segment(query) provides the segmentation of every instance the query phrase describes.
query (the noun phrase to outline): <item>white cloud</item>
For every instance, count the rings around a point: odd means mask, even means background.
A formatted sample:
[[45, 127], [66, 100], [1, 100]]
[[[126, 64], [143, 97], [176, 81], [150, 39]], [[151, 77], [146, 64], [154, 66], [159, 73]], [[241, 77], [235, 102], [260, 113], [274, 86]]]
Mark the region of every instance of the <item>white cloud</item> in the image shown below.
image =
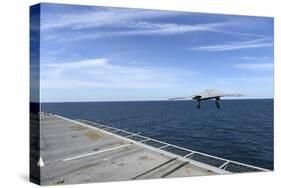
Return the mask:
[[[186, 25], [174, 24], [158, 24], [146, 22], [146, 26], [147, 25], [146, 29], [127, 30], [121, 31], [113, 31], [115, 32], [109, 31], [90, 33], [77, 34], [70, 36], [61, 36], [57, 35], [57, 37], [52, 37], [51, 40], [56, 39], [56, 41], [61, 41], [61, 42], [82, 40], [95, 39], [103, 38], [108, 37], [124, 36], [145, 35], [167, 36], [181, 34], [198, 31], [207, 31], [216, 32], [216, 28], [223, 27], [230, 23], [214, 23], [202, 24], [190, 25], [184, 24]], [[48, 40], [47, 38], [44, 40]]]
[[52, 63], [44, 64], [43, 66], [51, 68], [55, 68], [68, 69], [87, 68], [99, 66], [103, 66], [106, 65], [107, 59], [102, 59], [102, 58], [100, 59], [93, 59], [80, 61], [76, 62], [64, 63]]
[[227, 43], [227, 44], [212, 45], [195, 47], [196, 48], [190, 48], [193, 50], [211, 52], [228, 51], [232, 50], [236, 50], [254, 48], [258, 48], [271, 46], [273, 45], [272, 42], [267, 39], [269, 38], [259, 38], [261, 39], [243, 41]]
[[238, 64], [234, 64], [233, 67], [244, 70], [255, 71], [269, 71], [273, 70], [273, 63], [240, 63]]
[[[62, 35], [59, 33], [49, 33], [41, 36], [44, 41], [48, 41], [65, 42], [70, 42], [82, 40], [96, 39], [109, 37], [124, 36], [148, 35], [164, 36], [168, 36], [182, 34], [190, 32], [203, 31], [218, 32], [222, 32], [216, 29], [232, 24], [231, 22], [210, 23], [204, 24], [197, 24], [191, 25], [185, 24], [163, 23], [156, 23], [146, 22], [140, 21], [142, 22], [128, 23], [127, 22], [126, 26], [134, 27], [134, 29], [125, 29], [121, 31], [120, 30], [110, 31], [105, 31], [99, 32], [101, 31], [91, 32], [84, 32], [82, 33], [78, 32]], [[122, 25], [118, 25], [119, 28]]]
[[221, 87], [226, 87], [226, 88], [230, 86], [232, 88], [243, 89], [255, 91], [253, 90], [259, 90], [259, 88], [262, 84], [262, 87], [272, 87], [273, 85], [273, 75], [270, 76], [243, 76], [225, 77], [217, 78], [216, 81]]
[[[49, 15], [48, 14], [41, 16], [45, 19], [42, 20], [41, 26], [43, 33], [57, 29], [62, 29], [62, 28], [70, 33], [62, 35], [58, 32], [50, 32], [47, 34], [41, 34], [44, 41], [53, 40], [60, 41], [62, 42], [89, 39], [95, 39], [107, 37], [120, 36], [145, 35], [151, 35], [166, 36], [180, 34], [197, 31], [209, 31], [223, 33], [232, 35], [253, 36], [257, 36], [250, 33], [246, 33], [232, 32], [225, 30], [225, 26], [232, 26], [238, 24], [235, 22], [219, 22], [215, 23], [193, 24], [160, 23], [155, 22], [155, 19], [161, 17], [168, 17], [177, 16], [181, 14], [187, 15], [188, 13], [177, 12], [173, 11], [161, 11], [130, 9], [107, 9], [96, 11], [89, 11], [80, 13]], [[90, 28], [102, 28], [104, 31], [87, 32], [79, 33], [81, 30]], [[105, 29], [117, 29], [113, 31]]]
[[61, 88], [59, 89], [79, 87], [80, 88], [166, 88], [173, 87], [176, 85], [185, 81], [184, 79], [190, 78], [191, 76], [196, 74], [196, 72], [190, 70], [177, 68], [144, 67], [142, 67], [119, 65], [115, 65], [108, 59], [90, 59], [75, 62], [57, 63], [51, 63], [43, 65], [41, 84], [42, 88]]
[[266, 56], [260, 57], [252, 57], [244, 56], [246, 57], [241, 57], [241, 59], [246, 60], [251, 60], [255, 61], [268, 60], [272, 58]]
[[108, 9], [93, 11], [89, 11], [81, 13], [62, 14], [52, 15], [43, 15], [44, 18], [41, 24], [41, 28], [44, 30], [58, 29], [60, 28], [81, 29], [101, 27], [128, 27], [147, 28], [151, 26], [144, 22], [136, 22], [140, 20], [162, 17], [177, 15], [181, 14], [180, 12], [164, 11], [141, 10], [135, 9], [126, 9], [106, 8]]
[[[121, 35], [170, 35], [179, 34], [196, 31], [215, 31], [216, 28], [224, 26], [229, 23], [214, 23], [202, 24], [190, 25], [184, 24], [186, 25], [174, 24], [154, 24], [150, 23], [150, 29], [142, 30], [138, 30], [122, 32], [119, 33]], [[117, 34], [118, 35], [118, 31]]]
[[[77, 62], [59, 63], [45, 63], [41, 65], [42, 67], [42, 77], [49, 80], [54, 80], [58, 81], [65, 72], [73, 70], [79, 72], [79, 69], [87, 69], [92, 68], [106, 64], [107, 59], [93, 59], [91, 60], [85, 60]], [[52, 81], [50, 85], [54, 85]]]

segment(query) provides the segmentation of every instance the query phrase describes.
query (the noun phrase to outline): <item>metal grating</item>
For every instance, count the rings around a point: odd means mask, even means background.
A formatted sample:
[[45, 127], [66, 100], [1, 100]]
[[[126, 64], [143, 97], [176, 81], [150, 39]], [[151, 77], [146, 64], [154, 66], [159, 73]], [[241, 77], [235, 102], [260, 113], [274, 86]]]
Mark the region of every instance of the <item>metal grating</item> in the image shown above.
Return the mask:
[[196, 153], [192, 155], [191, 158], [191, 159], [196, 161], [199, 162], [209, 165], [216, 167], [220, 167], [221, 166], [226, 162], [227, 162], [226, 160], [222, 160], [218, 158], [215, 158], [211, 156], [201, 155], [203, 154], [201, 154]]
[[79, 119], [78, 121], [92, 126], [112, 133], [126, 138], [129, 139], [160, 149], [164, 151], [172, 153], [182, 157], [184, 157], [188, 160], [192, 160], [198, 162], [227, 171], [233, 173], [252, 172], [265, 171], [269, 171], [269, 170], [249, 165], [213, 156], [203, 153], [195, 151], [181, 147], [170, 144], [154, 139], [134, 133], [116, 128], [93, 122], [86, 120]]
[[105, 126], [95, 123], [88, 123], [88, 124], [97, 128], [101, 128]]
[[139, 142], [146, 140], [147, 140], [147, 138], [142, 136], [134, 135], [136, 136], [132, 136], [128, 138]]
[[125, 131], [120, 131], [116, 133], [115, 134], [126, 137], [132, 135], [132, 134]]
[[151, 146], [158, 148], [165, 146], [167, 144], [154, 140], [149, 140], [145, 142], [141, 142], [146, 144], [148, 145]]
[[162, 149], [162, 150], [170, 152], [181, 156], [187, 156], [185, 155], [191, 154], [191, 152], [184, 149], [172, 146], [168, 146]]
[[101, 127], [101, 129], [111, 132], [113, 132], [117, 130], [117, 129], [109, 127]]
[[244, 165], [231, 162], [229, 163], [228, 163], [224, 169], [225, 170], [233, 173], [252, 172], [257, 172], [262, 171], [262, 170], [248, 166], [246, 166]]

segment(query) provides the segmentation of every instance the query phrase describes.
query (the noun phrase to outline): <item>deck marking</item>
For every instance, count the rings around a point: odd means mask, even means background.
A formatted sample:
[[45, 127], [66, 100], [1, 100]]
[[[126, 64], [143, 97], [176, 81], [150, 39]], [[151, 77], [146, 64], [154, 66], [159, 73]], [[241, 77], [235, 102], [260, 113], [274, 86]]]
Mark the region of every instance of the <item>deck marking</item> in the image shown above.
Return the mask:
[[129, 145], [133, 145], [130, 143], [129, 144], [125, 144], [120, 146], [115, 147], [106, 149], [104, 150], [102, 150], [95, 152], [85, 154], [73, 157], [64, 159], [62, 160], [63, 162], [72, 160], [85, 157], [92, 155], [93, 155], [105, 152], [114, 150], [129, 146]]
[[43, 124], [48, 124], [49, 122], [49, 124], [57, 122], [62, 122], [62, 120], [60, 119], [54, 119], [52, 120], [41, 120], [40, 123]]
[[37, 165], [40, 167], [44, 167], [44, 163], [42, 157], [40, 155]]
[[189, 161], [185, 162], [179, 165], [170, 171], [161, 176], [160, 178], [163, 178], [171, 174], [184, 166], [190, 162], [187, 162]]
[[151, 172], [156, 170], [161, 167], [166, 165], [176, 160], [177, 158], [178, 157], [174, 158], [173, 158], [157, 166], [142, 173], [132, 178], [132, 180], [134, 180], [138, 178]]

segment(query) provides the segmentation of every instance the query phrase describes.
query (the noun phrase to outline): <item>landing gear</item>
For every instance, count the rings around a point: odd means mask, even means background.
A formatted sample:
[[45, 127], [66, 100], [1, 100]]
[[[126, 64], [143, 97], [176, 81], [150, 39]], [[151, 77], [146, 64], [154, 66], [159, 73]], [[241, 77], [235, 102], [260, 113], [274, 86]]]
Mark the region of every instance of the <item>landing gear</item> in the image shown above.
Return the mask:
[[220, 100], [220, 98], [219, 97], [215, 98], [216, 101], [215, 102], [217, 109], [221, 109], [219, 108], [221, 107], [219, 102]]
[[197, 109], [200, 109], [201, 103], [201, 101], [200, 100], [196, 100], [198, 101]]
[[[218, 110], [219, 109], [221, 108], [220, 104], [219, 100], [220, 102], [220, 97], [216, 97], [215, 99], [215, 103]], [[197, 105], [197, 109], [200, 109], [201, 105], [201, 100], [199, 99], [197, 99], [198, 104]], [[205, 98], [204, 100], [206, 100]]]

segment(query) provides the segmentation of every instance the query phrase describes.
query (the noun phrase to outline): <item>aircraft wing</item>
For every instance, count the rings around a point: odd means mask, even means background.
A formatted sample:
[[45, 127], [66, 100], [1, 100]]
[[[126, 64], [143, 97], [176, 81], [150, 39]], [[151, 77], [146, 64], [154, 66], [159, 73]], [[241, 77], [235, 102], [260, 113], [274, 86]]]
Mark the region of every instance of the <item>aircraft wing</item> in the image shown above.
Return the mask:
[[233, 96], [234, 97], [238, 97], [242, 96], [241, 94], [237, 93], [225, 93], [220, 91], [214, 90], [207, 90], [197, 95], [195, 95], [191, 98], [194, 99], [198, 99], [203, 100], [216, 98], [221, 97], [229, 97]]
[[173, 101], [178, 100], [187, 100], [191, 98], [185, 97], [174, 97], [176, 98], [171, 98], [167, 100]]
[[191, 96], [187, 97], [178, 97], [167, 99], [171, 101], [182, 100], [188, 100], [190, 99], [201, 100], [214, 99], [222, 97], [238, 97], [242, 96], [241, 94], [237, 93], [227, 93], [216, 90], [214, 90], [208, 89], [196, 95]]

